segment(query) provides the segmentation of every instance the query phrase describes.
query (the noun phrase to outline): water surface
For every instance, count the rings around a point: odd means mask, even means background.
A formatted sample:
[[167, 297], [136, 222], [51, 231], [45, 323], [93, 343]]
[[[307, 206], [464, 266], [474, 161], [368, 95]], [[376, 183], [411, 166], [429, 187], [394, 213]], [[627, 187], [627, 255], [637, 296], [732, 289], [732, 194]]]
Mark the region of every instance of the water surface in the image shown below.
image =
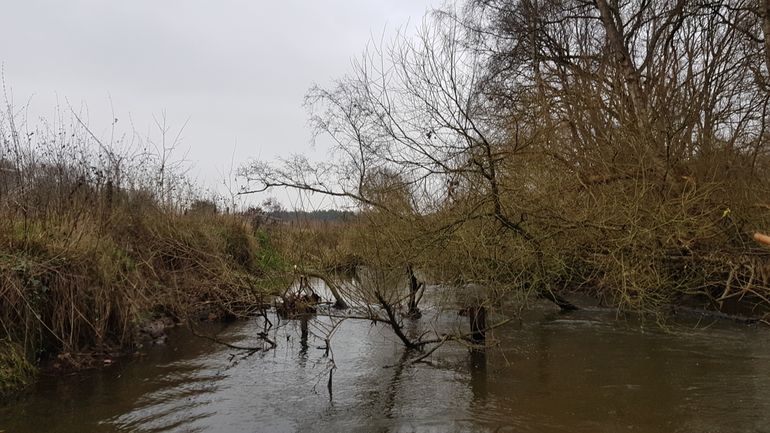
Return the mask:
[[[279, 344], [275, 350], [249, 355], [194, 336], [182, 328], [173, 332], [166, 344], [145, 349], [144, 355], [105, 369], [71, 376], [43, 378], [27, 396], [0, 409], [0, 431], [17, 433], [48, 432], [303, 432], [308, 431], [455, 432], [770, 432], [770, 339], [766, 328], [727, 323], [693, 323], [673, 326], [664, 332], [653, 325], [619, 319], [609, 312], [589, 311], [561, 314], [539, 305], [525, 317], [495, 330], [491, 337], [498, 345], [481, 353], [457, 344], [447, 344], [434, 353], [431, 364], [403, 364], [404, 352], [390, 329], [364, 321], [346, 321], [337, 328], [331, 347], [335, 367], [330, 395], [328, 382], [331, 365], [322, 337], [330, 327], [329, 318], [310, 323], [304, 340], [301, 321], [276, 322], [269, 335]], [[262, 318], [227, 326], [208, 326], [204, 330], [234, 344], [257, 345], [255, 334], [263, 329]], [[466, 328], [466, 318], [429, 308], [423, 318], [405, 325], [412, 334], [429, 325], [446, 330]]]

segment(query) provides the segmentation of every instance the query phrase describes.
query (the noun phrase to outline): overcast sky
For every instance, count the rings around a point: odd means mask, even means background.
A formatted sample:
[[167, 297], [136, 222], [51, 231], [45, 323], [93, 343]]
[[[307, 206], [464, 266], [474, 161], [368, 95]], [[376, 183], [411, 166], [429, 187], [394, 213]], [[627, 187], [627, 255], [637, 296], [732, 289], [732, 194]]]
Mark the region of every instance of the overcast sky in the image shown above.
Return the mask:
[[179, 127], [189, 118], [182, 142], [194, 167], [191, 173], [209, 187], [217, 185], [235, 159], [236, 165], [251, 158], [269, 159], [294, 153], [305, 153], [321, 159], [325, 154], [323, 143], [312, 149], [306, 111], [302, 104], [304, 94], [313, 83], [326, 84], [348, 71], [351, 58], [359, 55], [372, 36], [376, 38], [406, 26], [410, 32], [437, 1], [425, 0], [205, 0], [67, 0], [22, 0], [4, 2], [0, 39], [0, 57], [16, 106], [31, 99], [31, 118], [52, 113], [56, 104], [88, 105], [90, 127], [98, 133], [109, 130], [111, 115], [110, 100], [125, 129], [129, 112], [137, 129], [147, 130], [153, 117], [165, 111], [172, 126]]

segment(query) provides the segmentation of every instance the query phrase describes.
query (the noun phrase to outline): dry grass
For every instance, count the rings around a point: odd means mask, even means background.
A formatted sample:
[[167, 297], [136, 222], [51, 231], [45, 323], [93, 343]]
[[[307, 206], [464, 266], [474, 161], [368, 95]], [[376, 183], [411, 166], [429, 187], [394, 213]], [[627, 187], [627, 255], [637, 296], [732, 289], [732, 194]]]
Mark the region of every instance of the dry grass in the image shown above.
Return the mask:
[[6, 117], [0, 122], [0, 340], [9, 341], [15, 351], [21, 350], [29, 362], [36, 363], [63, 354], [124, 351], [136, 346], [139, 325], [160, 314], [182, 320], [198, 316], [236, 316], [249, 313], [280, 280], [280, 263], [264, 229], [254, 226], [245, 216], [217, 214], [215, 206], [194, 206], [199, 195], [183, 175], [172, 170], [174, 165], [145, 153], [137, 153], [118, 142], [109, 147], [91, 137], [84, 126], [58, 131], [37, 130], [35, 134], [19, 134], [21, 128]]

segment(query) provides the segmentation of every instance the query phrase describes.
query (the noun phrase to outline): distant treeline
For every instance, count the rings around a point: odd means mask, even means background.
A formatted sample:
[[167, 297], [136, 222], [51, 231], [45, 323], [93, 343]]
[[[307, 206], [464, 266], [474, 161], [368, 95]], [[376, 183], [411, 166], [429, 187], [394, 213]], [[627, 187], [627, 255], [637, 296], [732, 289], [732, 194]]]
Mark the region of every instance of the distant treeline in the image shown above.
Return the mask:
[[298, 211], [286, 211], [282, 210], [278, 211], [268, 212], [267, 215], [275, 220], [284, 221], [327, 221], [325, 222], [351, 221], [356, 215], [353, 211], [333, 210]]

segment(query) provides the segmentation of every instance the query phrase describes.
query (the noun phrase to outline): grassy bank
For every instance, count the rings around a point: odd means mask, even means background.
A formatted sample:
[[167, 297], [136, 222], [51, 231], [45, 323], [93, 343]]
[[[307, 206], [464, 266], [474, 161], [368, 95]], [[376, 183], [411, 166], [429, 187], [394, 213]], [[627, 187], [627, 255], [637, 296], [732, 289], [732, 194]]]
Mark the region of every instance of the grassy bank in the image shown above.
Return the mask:
[[256, 219], [218, 213], [214, 204], [202, 199], [185, 177], [171, 170], [167, 160], [137, 152], [120, 141], [107, 146], [92, 137], [84, 126], [21, 133], [25, 128], [6, 119], [0, 128], [0, 321], [0, 389], [5, 392], [29, 382], [29, 367], [52, 361], [65, 368], [85, 367], [105, 356], [132, 350], [139, 344], [142, 325], [161, 316], [181, 320], [202, 316], [210, 318], [232, 317], [246, 314], [272, 290], [274, 273], [282, 266], [264, 228], [255, 226]]

